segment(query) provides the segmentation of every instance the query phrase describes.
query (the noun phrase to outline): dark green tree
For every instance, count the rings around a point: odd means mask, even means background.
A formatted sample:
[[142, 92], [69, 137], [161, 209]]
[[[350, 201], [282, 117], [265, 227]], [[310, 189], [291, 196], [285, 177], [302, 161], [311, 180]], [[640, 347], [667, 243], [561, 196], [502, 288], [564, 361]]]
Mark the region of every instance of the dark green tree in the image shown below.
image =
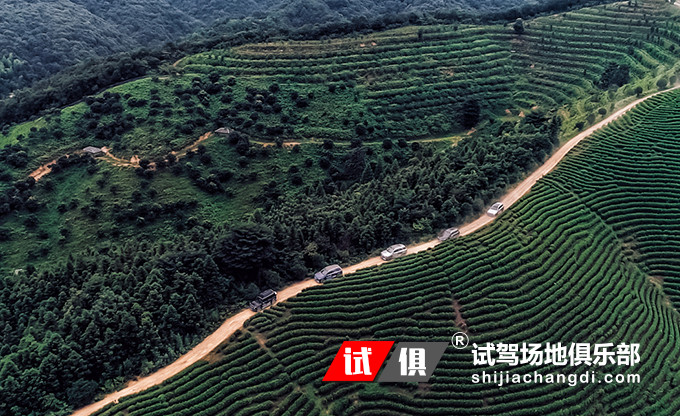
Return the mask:
[[520, 34], [524, 33], [525, 29], [524, 23], [522, 19], [521, 18], [517, 18], [513, 25], [513, 27], [514, 31], [518, 34]]
[[461, 125], [465, 128], [471, 128], [477, 125], [480, 120], [481, 114], [481, 107], [477, 100], [473, 98], [468, 98], [462, 105], [460, 116], [460, 121]]

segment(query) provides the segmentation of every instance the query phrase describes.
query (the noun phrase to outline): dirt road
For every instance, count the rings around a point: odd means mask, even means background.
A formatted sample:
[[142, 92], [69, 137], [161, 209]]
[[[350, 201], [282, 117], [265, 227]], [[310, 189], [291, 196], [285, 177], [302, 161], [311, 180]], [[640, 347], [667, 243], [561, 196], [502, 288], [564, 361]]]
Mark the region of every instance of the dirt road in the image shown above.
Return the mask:
[[181, 150], [177, 152], [173, 151], [172, 154], [174, 154], [178, 159], [182, 157], [186, 156], [188, 151], [193, 151], [195, 152], [200, 144], [212, 136], [214, 134], [211, 132], [207, 132], [194, 142]]
[[[106, 396], [101, 400], [76, 411], [72, 416], [84, 416], [89, 415], [109, 404], [117, 402], [120, 398], [139, 392], [165, 381], [206, 356], [236, 331], [241, 328], [246, 320], [255, 314], [249, 310], [244, 310], [227, 319], [218, 329], [190, 351], [171, 364], [146, 377], [131, 382], [123, 389], [112, 393]], [[617, 119], [639, 103], [660, 93], [659, 92], [635, 101], [579, 134], [571, 139], [551, 156], [545, 163], [500, 199], [507, 208], [512, 205], [531, 189], [531, 188], [542, 176], [551, 171], [566, 154], [583, 139], [604, 126]], [[304, 289], [317, 285], [313, 279], [310, 279], [291, 285], [278, 292], [278, 303], [298, 294]], [[460, 227], [461, 235], [468, 235], [490, 223], [495, 219], [487, 215], [483, 215], [477, 219]], [[385, 263], [378, 257], [374, 257], [357, 264], [344, 268], [344, 273], [349, 274], [361, 269]], [[439, 244], [439, 240], [435, 239], [424, 243], [409, 246], [408, 250], [410, 254], [424, 251]]]
[[40, 180], [41, 178], [50, 173], [52, 169], [51, 168], [50, 166], [56, 163], [56, 159], [41, 166], [29, 174], [29, 176], [33, 178], [36, 182]]
[[[123, 159], [112, 154], [107, 147], [102, 147], [103, 154], [100, 158], [114, 166], [130, 168], [135, 168], [139, 166], [140, 157], [136, 155], [132, 156], [129, 160]], [[171, 152], [178, 159], [185, 157], [188, 151], [196, 151], [199, 145], [213, 135], [212, 131], [203, 135], [193, 143], [178, 151]], [[34, 178], [36, 182], [51, 172], [50, 165], [57, 163], [56, 159], [41, 166], [29, 174], [29, 176]], [[154, 164], [152, 161], [151, 165], [153, 168]], [[82, 152], [73, 152], [77, 154]]]

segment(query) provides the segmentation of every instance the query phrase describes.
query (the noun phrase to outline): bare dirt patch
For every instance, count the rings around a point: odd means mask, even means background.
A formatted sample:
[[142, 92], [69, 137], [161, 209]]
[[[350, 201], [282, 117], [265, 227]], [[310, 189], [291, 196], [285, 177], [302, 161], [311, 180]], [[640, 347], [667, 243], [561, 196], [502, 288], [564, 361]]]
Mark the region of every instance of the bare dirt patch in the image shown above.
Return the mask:
[[439, 70], [442, 75], [448, 76], [450, 77], [455, 75], [455, 72], [453, 68], [443, 68]]
[[418, 383], [417, 392], [419, 394], [423, 395], [430, 391], [432, 386], [431, 385], [429, 382], [425, 383], [426, 382], [420, 382], [422, 383]]
[[659, 276], [649, 276], [649, 280], [655, 285], [660, 288], [664, 287], [663, 286], [664, 281], [663, 277]]
[[29, 176], [33, 178], [36, 182], [40, 180], [41, 178], [50, 173], [52, 169], [51, 168], [52, 165], [56, 164], [57, 160], [52, 160], [52, 161], [45, 164], [41, 166], [29, 174]]
[[253, 336], [261, 347], [265, 350], [268, 351], [268, 349], [267, 344], [266, 346], [267, 338], [262, 334], [263, 333], [250, 331]]
[[216, 349], [211, 352], [204, 357], [203, 360], [211, 364], [220, 361], [225, 356]]
[[467, 333], [467, 323], [463, 317], [461, 311], [461, 306], [457, 299], [453, 298], [453, 306], [455, 314], [455, 322], [456, 326], [460, 328], [463, 332]]

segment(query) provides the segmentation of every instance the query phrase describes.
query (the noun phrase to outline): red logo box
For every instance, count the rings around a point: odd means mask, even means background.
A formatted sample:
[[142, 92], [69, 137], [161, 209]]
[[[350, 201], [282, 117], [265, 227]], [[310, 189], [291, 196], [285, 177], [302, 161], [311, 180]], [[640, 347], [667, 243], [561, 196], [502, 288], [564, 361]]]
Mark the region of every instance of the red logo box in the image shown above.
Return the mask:
[[395, 341], [344, 341], [325, 375], [322, 381], [339, 381], [362, 382], [370, 382], [374, 380], [393, 345]]

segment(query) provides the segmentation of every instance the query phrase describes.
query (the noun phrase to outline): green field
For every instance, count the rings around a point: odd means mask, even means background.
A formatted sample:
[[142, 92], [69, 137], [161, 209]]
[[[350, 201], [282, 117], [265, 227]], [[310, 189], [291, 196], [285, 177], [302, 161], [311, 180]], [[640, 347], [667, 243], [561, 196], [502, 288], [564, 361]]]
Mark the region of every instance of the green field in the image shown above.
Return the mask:
[[[213, 72], [226, 76], [274, 82], [318, 95], [310, 103], [318, 103], [307, 123], [293, 125], [296, 137], [308, 138], [324, 136], [344, 140], [358, 124], [376, 129], [369, 136], [410, 138], [442, 133], [457, 127], [462, 102], [467, 98], [474, 98], [482, 104], [483, 110], [503, 116], [509, 113], [516, 116], [533, 108], [558, 109], [570, 124], [564, 135], [573, 134], [573, 125], [580, 121], [592, 124], [599, 116], [596, 111], [602, 107], [609, 113], [617, 101], [630, 99], [637, 84], [647, 91], [656, 89], [656, 79], [675, 74], [677, 58], [673, 52], [678, 46], [678, 17], [666, 1], [645, 1], [635, 8], [624, 2], [538, 18], [525, 24], [525, 32], [517, 35], [510, 26], [470, 26], [462, 25], [410, 27], [335, 40], [254, 44], [232, 49], [212, 51], [185, 58], [179, 64], [186, 72], [205, 74]], [[619, 89], [603, 90], [596, 86], [608, 62], [624, 62], [629, 66], [634, 83]]]
[[[239, 337], [220, 347], [221, 360], [200, 363], [161, 386], [122, 400], [98, 415], [320, 414], [354, 415], [419, 414], [676, 414], [680, 411], [679, 336], [678, 298], [680, 241], [677, 230], [680, 219], [680, 140], [680, 92], [674, 91], [650, 99], [623, 118], [582, 142], [557, 169], [542, 179], [527, 196], [483, 231], [439, 246], [433, 250], [356, 273], [312, 289], [251, 319]], [[586, 371], [582, 368], [519, 366], [473, 367], [471, 351], [448, 349], [429, 384], [394, 385], [326, 383], [320, 381], [341, 342], [348, 339], [416, 341], [431, 340], [446, 341], [457, 330], [454, 303], [461, 305], [461, 313], [472, 342], [586, 342], [641, 343], [641, 362], [634, 367], [590, 367], [599, 374], [638, 373], [641, 384], [534, 385], [522, 384], [503, 386], [471, 384], [470, 375], [482, 371], [509, 370], [513, 373]], [[265, 344], [258, 348], [253, 337]]]
[[[6, 135], [0, 135], [0, 144], [14, 142], [18, 138], [31, 149], [31, 166], [37, 166], [41, 158], [53, 157], [86, 145], [109, 146], [121, 156], [160, 157], [189, 143], [207, 131], [225, 125], [267, 142], [279, 138], [297, 140], [333, 139], [341, 142], [358, 136], [365, 139], [402, 138], [410, 139], [445, 135], [462, 130], [460, 115], [468, 99], [476, 100], [487, 117], [517, 118], [533, 109], [558, 110], [566, 123], [563, 136], [573, 135], [576, 123], [592, 124], [635, 96], [635, 86], [645, 92], [655, 90], [658, 79], [673, 81], [679, 68], [675, 51], [680, 49], [680, 24], [677, 9], [662, 0], [650, 0], [631, 7], [625, 2], [543, 17], [526, 22], [524, 34], [515, 33], [510, 25], [476, 26], [465, 25], [413, 26], [387, 31], [323, 41], [281, 41], [206, 52], [184, 58], [179, 64], [180, 75], [146, 78], [112, 88], [109, 92], [121, 94], [121, 108], [131, 126], [123, 129], [112, 129], [112, 120], [121, 124], [122, 117], [107, 115], [101, 117], [81, 104], [76, 112], [85, 119], [71, 118], [71, 108], [52, 114], [45, 119], [15, 127]], [[610, 62], [624, 63], [630, 68], [631, 82], [624, 86], [601, 89], [597, 85], [604, 70]], [[45, 130], [45, 134], [29, 134], [31, 127]], [[55, 130], [65, 134], [55, 138]]]

